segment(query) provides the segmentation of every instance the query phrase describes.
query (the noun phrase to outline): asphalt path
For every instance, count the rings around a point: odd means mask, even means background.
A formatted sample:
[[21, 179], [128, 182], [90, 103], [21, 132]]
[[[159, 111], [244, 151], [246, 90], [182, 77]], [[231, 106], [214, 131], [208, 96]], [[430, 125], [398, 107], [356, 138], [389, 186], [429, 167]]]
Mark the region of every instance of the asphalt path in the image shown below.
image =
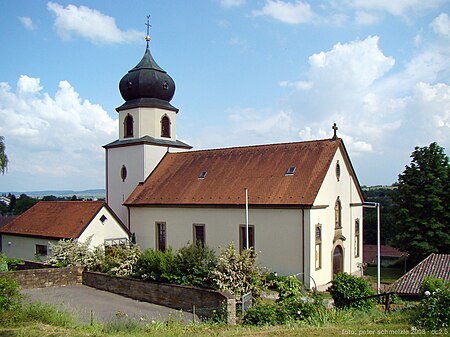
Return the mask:
[[135, 300], [115, 294], [82, 285], [74, 285], [76, 286], [54, 287], [22, 290], [21, 293], [25, 295], [26, 301], [33, 302], [39, 301], [43, 303], [49, 303], [74, 313], [79, 317], [81, 321], [87, 324], [91, 323], [91, 314], [95, 321], [105, 323], [120, 319], [134, 318], [145, 323], [149, 323], [159, 321], [167, 321], [169, 318], [182, 320], [185, 322], [192, 321], [192, 314], [166, 307], [150, 303]]

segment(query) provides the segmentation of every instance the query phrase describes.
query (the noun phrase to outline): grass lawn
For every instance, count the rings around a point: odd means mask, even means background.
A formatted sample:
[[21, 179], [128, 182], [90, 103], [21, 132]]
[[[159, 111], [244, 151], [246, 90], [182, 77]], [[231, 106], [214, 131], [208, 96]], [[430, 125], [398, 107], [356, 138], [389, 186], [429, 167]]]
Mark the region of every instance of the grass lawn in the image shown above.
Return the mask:
[[410, 317], [412, 313], [408, 310], [402, 310], [386, 313], [380, 308], [375, 308], [368, 312], [341, 310], [331, 310], [322, 317], [317, 318], [312, 322], [298, 322], [277, 326], [265, 326], [259, 327], [239, 325], [235, 326], [230, 326], [207, 323], [185, 325], [177, 321], [144, 323], [130, 320], [118, 320], [109, 324], [79, 325], [68, 317], [61, 319], [61, 315], [54, 313], [55, 319], [49, 316], [43, 321], [35, 316], [29, 321], [18, 323], [12, 323], [8, 325], [0, 324], [0, 337], [6, 336], [11, 337], [41, 337], [45, 336], [60, 337], [64, 336], [73, 337], [104, 337], [108, 336], [123, 337], [152, 336], [234, 336], [331, 336], [354, 335], [379, 335], [402, 336], [410, 334], [411, 330]]
[[[393, 268], [381, 267], [380, 270], [380, 279], [382, 283], [385, 283], [390, 284], [394, 282], [401, 277], [404, 273], [402, 268]], [[368, 280], [372, 283], [376, 283], [377, 279], [377, 267], [368, 266], [365, 270], [364, 275], [364, 276], [368, 276]]]

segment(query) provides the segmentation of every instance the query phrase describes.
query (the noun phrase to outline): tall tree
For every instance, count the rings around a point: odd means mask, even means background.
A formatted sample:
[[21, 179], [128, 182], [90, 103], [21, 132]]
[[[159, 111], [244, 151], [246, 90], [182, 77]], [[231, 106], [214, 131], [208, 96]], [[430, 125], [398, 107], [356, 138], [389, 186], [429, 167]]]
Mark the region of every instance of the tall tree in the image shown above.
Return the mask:
[[4, 137], [2, 136], [0, 136], [0, 171], [3, 175], [4, 174], [8, 164], [8, 159], [5, 150]]
[[450, 170], [449, 159], [442, 148], [436, 142], [427, 147], [416, 147], [411, 156], [412, 161], [399, 176], [398, 185], [398, 192], [395, 196], [395, 205], [394, 222], [396, 234], [393, 241], [393, 245], [404, 251], [408, 252], [413, 262], [417, 263], [431, 253], [450, 253]]

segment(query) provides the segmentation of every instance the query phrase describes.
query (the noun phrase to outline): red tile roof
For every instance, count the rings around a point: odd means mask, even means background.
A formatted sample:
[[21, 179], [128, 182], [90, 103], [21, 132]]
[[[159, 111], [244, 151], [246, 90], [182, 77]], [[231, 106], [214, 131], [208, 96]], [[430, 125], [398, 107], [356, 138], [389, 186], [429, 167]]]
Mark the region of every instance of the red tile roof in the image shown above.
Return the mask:
[[424, 277], [432, 275], [450, 282], [450, 254], [435, 254], [433, 253], [396, 281], [393, 285], [393, 289], [400, 294], [408, 294], [417, 295], [421, 294], [420, 288], [422, 284]]
[[[363, 249], [363, 254], [364, 262], [367, 263], [371, 263], [376, 260], [377, 254], [377, 245], [372, 245], [364, 244]], [[402, 256], [406, 254], [395, 248], [390, 246], [385, 245], [381, 245], [380, 248], [380, 257], [396, 257], [400, 258]]]
[[105, 204], [103, 201], [40, 201], [35, 205], [0, 229], [0, 233], [55, 238], [61, 239], [64, 238], [78, 238], [95, 216]]
[[[338, 148], [342, 149], [345, 157], [347, 155], [341, 139], [333, 140], [324, 140], [253, 146], [174, 153], [167, 153], [145, 182], [137, 187], [125, 202], [128, 206], [161, 205], [242, 205], [246, 202], [244, 188], [249, 190], [249, 204], [256, 205], [303, 206], [312, 205], [319, 190], [333, 158]], [[291, 176], [286, 176], [286, 172], [291, 165], [296, 167], [295, 173]], [[347, 157], [346, 164], [353, 176], [358, 187], [357, 180], [350, 163]], [[206, 172], [205, 179], [199, 179], [200, 172]]]

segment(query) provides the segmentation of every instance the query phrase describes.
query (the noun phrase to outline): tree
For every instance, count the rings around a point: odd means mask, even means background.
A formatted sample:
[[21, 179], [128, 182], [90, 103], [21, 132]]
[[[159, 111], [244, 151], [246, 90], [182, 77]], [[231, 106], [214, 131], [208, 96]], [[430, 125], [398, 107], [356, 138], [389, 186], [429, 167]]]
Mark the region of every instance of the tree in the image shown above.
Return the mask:
[[6, 154], [5, 151], [4, 137], [2, 136], [0, 136], [0, 171], [3, 175], [4, 174], [8, 164], [8, 159]]
[[442, 148], [436, 142], [427, 147], [416, 147], [411, 156], [412, 160], [410, 165], [406, 167], [403, 173], [399, 175], [398, 186], [398, 192], [395, 196], [394, 200], [396, 207], [394, 214], [394, 224], [396, 234], [393, 241], [393, 245], [403, 251], [408, 252], [413, 263], [417, 263], [431, 253], [450, 253], [450, 210], [449, 206], [450, 200], [450, 168], [449, 159]]

